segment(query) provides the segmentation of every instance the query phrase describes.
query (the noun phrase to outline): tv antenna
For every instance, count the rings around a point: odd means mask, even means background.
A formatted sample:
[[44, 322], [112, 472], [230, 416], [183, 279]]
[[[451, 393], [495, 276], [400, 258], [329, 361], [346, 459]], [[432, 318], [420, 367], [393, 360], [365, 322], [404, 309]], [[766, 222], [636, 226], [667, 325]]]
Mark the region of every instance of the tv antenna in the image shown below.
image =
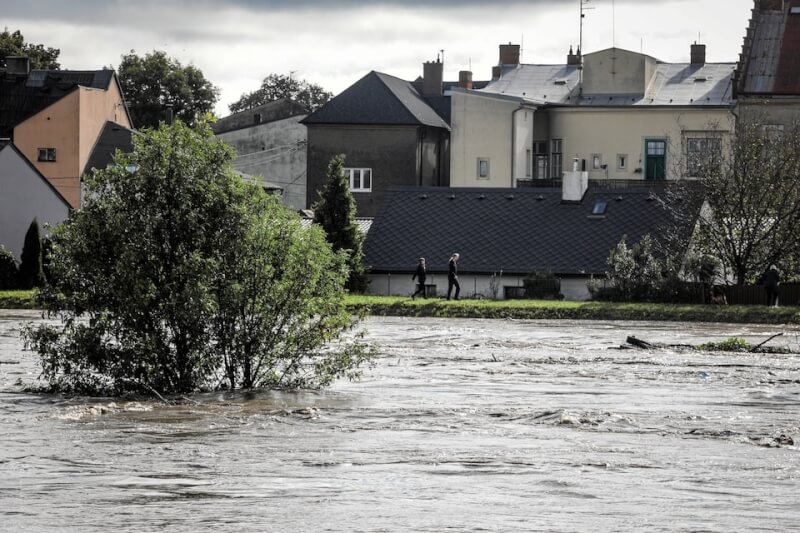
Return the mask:
[[592, 0], [579, 0], [580, 4], [580, 20], [579, 43], [578, 53], [580, 60], [578, 67], [579, 73], [579, 95], [582, 96], [583, 92], [583, 20], [585, 17], [584, 11], [592, 10], [596, 8], [587, 6]]

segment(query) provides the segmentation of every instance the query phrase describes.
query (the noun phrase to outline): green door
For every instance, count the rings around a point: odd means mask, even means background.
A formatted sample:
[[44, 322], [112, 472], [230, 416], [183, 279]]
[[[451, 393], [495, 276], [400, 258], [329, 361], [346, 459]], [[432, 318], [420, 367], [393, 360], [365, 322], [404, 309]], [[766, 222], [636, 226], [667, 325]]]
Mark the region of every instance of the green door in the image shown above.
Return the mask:
[[666, 177], [666, 161], [666, 140], [645, 140], [645, 178], [649, 180], [664, 180]]

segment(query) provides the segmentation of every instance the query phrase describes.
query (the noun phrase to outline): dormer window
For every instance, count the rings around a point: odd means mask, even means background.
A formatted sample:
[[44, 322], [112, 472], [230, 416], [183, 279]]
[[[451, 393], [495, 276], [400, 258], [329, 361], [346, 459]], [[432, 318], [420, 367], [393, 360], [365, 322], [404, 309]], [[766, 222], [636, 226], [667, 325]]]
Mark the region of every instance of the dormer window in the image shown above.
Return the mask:
[[56, 162], [56, 148], [38, 148], [38, 161], [43, 162]]
[[605, 215], [607, 208], [607, 202], [603, 200], [597, 200], [594, 205], [591, 214], [594, 216], [600, 216]]

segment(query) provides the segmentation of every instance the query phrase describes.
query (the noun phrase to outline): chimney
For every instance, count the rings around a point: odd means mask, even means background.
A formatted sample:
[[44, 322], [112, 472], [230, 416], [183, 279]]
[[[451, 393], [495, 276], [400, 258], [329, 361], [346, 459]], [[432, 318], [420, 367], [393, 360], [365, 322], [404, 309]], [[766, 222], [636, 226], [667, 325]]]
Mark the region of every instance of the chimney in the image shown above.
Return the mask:
[[492, 69], [492, 80], [498, 80], [500, 79], [502, 70], [500, 66], [493, 66]]
[[562, 185], [562, 202], [566, 202], [570, 203], [581, 202], [585, 193], [588, 188], [588, 172], [579, 170], [580, 162], [579, 158], [573, 158], [573, 171], [563, 172]]
[[581, 56], [579, 48], [577, 54], [573, 53], [573, 49], [571, 45], [570, 47], [567, 59], [567, 66], [576, 66], [581, 64]]
[[704, 65], [706, 61], [706, 45], [702, 44], [697, 44], [696, 42], [691, 45], [690, 56], [690, 61], [692, 65]]
[[520, 45], [515, 45], [510, 43], [508, 44], [499, 46], [500, 65], [511, 65], [515, 66], [520, 64]]
[[165, 121], [166, 125], [172, 125], [173, 123], [173, 104], [169, 103], [165, 105]]
[[436, 62], [425, 62], [423, 65], [423, 96], [442, 96], [443, 74], [443, 62], [442, 64], [438, 58]]
[[470, 90], [473, 89], [473, 75], [471, 71], [459, 71], [459, 87]]
[[6, 72], [9, 74], [26, 76], [30, 74], [30, 58], [22, 56], [8, 56], [5, 58], [6, 62]]

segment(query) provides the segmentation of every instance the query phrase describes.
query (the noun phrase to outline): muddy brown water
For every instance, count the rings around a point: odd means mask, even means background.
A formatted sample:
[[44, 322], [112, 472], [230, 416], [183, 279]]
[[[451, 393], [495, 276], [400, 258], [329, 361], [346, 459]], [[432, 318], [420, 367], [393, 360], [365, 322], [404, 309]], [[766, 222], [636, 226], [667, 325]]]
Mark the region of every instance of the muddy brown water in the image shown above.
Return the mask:
[[654, 342], [695, 344], [737, 335], [756, 342], [783, 330], [786, 334], [771, 343], [800, 347], [800, 330], [790, 327], [705, 324], [374, 318], [365, 321], [369, 339], [380, 344], [380, 357], [359, 382], [339, 382], [323, 392], [198, 394], [182, 405], [34, 395], [20, 392], [22, 384], [33, 382], [39, 372], [35, 355], [23, 351], [17, 333], [22, 324], [39, 318], [35, 312], [0, 311], [0, 531], [72, 532], [317, 531], [800, 531], [800, 448], [787, 440], [800, 441], [800, 355], [716, 354], [675, 349], [649, 351], [616, 349], [629, 334]]

